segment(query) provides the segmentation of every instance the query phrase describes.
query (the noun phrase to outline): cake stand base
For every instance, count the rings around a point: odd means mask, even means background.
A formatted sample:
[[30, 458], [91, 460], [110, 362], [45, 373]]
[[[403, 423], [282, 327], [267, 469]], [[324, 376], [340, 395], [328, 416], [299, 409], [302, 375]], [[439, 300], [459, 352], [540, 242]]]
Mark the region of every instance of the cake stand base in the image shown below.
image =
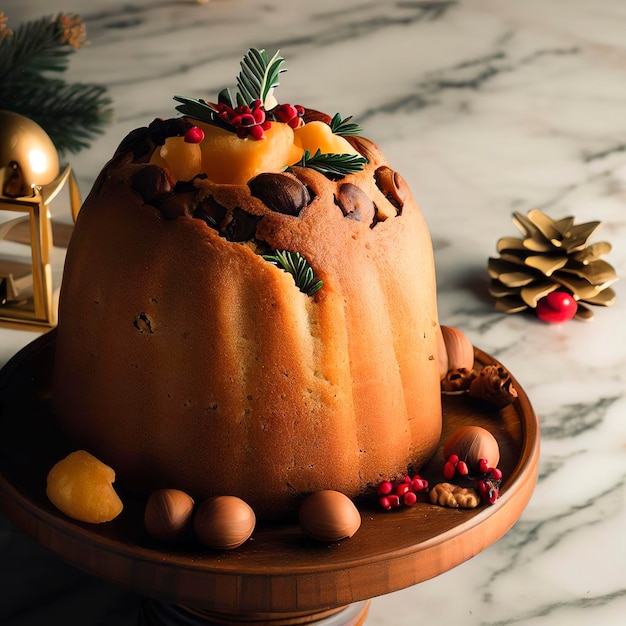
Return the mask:
[[358, 602], [348, 606], [304, 615], [288, 614], [271, 614], [241, 615], [227, 614], [210, 611], [200, 611], [152, 600], [147, 600], [143, 603], [137, 626], [205, 626], [219, 624], [226, 626], [294, 626], [300, 625], [321, 626], [362, 626], [365, 622], [369, 608], [370, 600]]

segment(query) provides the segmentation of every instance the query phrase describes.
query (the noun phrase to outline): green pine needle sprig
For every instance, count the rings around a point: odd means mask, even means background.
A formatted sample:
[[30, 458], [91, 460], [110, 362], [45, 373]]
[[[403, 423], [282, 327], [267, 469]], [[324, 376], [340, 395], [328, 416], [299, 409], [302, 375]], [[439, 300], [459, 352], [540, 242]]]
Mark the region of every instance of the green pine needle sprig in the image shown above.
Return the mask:
[[355, 123], [351, 122], [352, 116], [349, 116], [342, 120], [340, 113], [336, 113], [330, 123], [330, 128], [334, 134], [342, 136], [350, 136], [359, 135], [363, 130], [361, 126]]
[[312, 157], [310, 151], [305, 150], [301, 159], [290, 167], [299, 166], [313, 169], [329, 177], [341, 177], [363, 170], [364, 166], [368, 161], [365, 157], [355, 154], [350, 154], [322, 153], [319, 148]]
[[106, 88], [100, 85], [79, 83], [68, 84], [60, 80], [49, 79], [36, 85], [32, 84], [25, 87], [11, 98], [11, 108], [39, 124], [48, 134], [59, 151], [76, 153], [89, 146], [94, 135], [102, 132], [112, 117], [111, 101], [106, 95]]
[[286, 70], [282, 67], [285, 59], [280, 57], [278, 50], [270, 60], [264, 49], [260, 50], [251, 47], [241, 62], [241, 70], [237, 80], [237, 87], [239, 91], [237, 95], [238, 104], [250, 105], [254, 100], [260, 100], [265, 107], [269, 92], [279, 84], [278, 78], [280, 74]]
[[50, 137], [60, 153], [77, 152], [89, 145], [90, 139], [101, 133], [112, 117], [112, 100], [108, 97], [106, 88], [97, 84], [69, 83], [62, 79], [62, 74], [68, 67], [71, 56], [79, 46], [68, 39], [66, 31], [68, 20], [75, 25], [83, 26], [79, 17], [59, 14], [23, 23], [0, 38], [0, 108], [28, 117], [40, 125]]
[[[202, 99], [195, 99], [182, 96], [174, 96], [175, 101], [183, 103], [175, 107], [177, 111], [189, 118], [198, 120], [210, 124], [214, 125], [231, 132], [236, 132], [235, 126], [220, 117], [218, 112], [214, 106]], [[224, 93], [228, 94], [227, 89], [220, 93], [223, 102]]]
[[271, 254], [263, 255], [263, 258], [276, 266], [292, 275], [295, 283], [299, 290], [309, 296], [313, 295], [323, 286], [323, 281], [316, 278], [313, 271], [308, 261], [297, 252], [283, 251], [276, 250]]

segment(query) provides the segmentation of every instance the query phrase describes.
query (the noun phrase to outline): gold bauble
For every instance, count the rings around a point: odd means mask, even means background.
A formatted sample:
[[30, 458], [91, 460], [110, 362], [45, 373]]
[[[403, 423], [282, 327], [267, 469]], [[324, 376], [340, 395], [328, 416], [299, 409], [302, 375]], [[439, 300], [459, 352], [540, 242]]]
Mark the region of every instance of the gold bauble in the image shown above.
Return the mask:
[[51, 182], [59, 175], [60, 167], [57, 149], [49, 136], [39, 124], [24, 116], [10, 111], [0, 110], [0, 168], [4, 169], [4, 183], [1, 195], [12, 197], [17, 197], [31, 194], [32, 187], [45, 185]]

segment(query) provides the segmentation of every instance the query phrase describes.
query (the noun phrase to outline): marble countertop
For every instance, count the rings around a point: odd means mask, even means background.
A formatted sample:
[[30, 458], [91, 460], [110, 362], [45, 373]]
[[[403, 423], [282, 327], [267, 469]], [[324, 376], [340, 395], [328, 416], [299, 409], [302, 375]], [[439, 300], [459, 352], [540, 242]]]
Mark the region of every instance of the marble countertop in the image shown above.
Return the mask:
[[[428, 582], [372, 600], [367, 626], [409, 626], [417, 623], [495, 626], [511, 624], [556, 625], [623, 624], [626, 611], [626, 295], [624, 281], [616, 283], [617, 300], [613, 308], [594, 307], [595, 320], [552, 325], [528, 316], [499, 314], [487, 292], [486, 264], [501, 236], [518, 236], [511, 214], [538, 208], [554, 218], [573, 215], [577, 222], [602, 221], [591, 241], [609, 241], [614, 248], [606, 258], [623, 278], [626, 271], [626, 5], [619, 0], [574, 0], [342, 1], [217, 0], [204, 4], [181, 0], [88, 0], [67, 0], [63, 2], [8, 0], [1, 7], [13, 24], [61, 11], [79, 13], [85, 20], [90, 44], [72, 58], [69, 78], [107, 85], [115, 104], [115, 120], [90, 148], [71, 159], [84, 195], [125, 133], [156, 118], [174, 115], [173, 94], [212, 98], [222, 87], [233, 85], [242, 54], [250, 47], [280, 49], [289, 70], [281, 80], [280, 99], [354, 116], [410, 185], [427, 219], [435, 246], [441, 323], [463, 329], [473, 343], [505, 364], [525, 388], [540, 419], [542, 448], [539, 480], [533, 496], [521, 518], [504, 538], [462, 565]], [[75, 571], [29, 541], [0, 516], [0, 623], [10, 626], [33, 624], [133, 624], [137, 598]], [[0, 332], [0, 365], [38, 335], [4, 328]]]

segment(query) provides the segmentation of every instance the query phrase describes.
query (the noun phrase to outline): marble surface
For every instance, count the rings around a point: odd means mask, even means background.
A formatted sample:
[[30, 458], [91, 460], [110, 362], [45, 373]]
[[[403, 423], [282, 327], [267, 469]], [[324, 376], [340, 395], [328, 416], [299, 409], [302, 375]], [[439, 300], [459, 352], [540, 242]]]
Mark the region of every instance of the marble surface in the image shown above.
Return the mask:
[[[282, 51], [289, 71], [281, 80], [280, 99], [354, 116], [410, 184], [428, 222], [435, 245], [441, 322], [464, 330], [473, 343], [502, 361], [516, 376], [529, 395], [540, 420], [542, 449], [539, 482], [527, 509], [508, 535], [468, 562], [426, 583], [373, 600], [367, 626], [406, 626], [418, 623], [497, 626], [511, 624], [556, 625], [623, 624], [626, 611], [626, 344], [624, 282], [616, 283], [617, 300], [613, 308], [594, 308], [595, 321], [548, 325], [533, 317], [499, 314], [487, 293], [486, 263], [501, 235], [517, 236], [511, 212], [539, 208], [554, 218], [572, 214], [578, 222], [603, 221], [592, 241], [610, 241], [614, 248], [606, 258], [623, 278], [626, 270], [626, 4], [617, 0], [539, 0], [379, 1], [217, 0], [201, 5], [192, 1], [28, 0], [4, 0], [2, 8], [13, 24], [60, 11], [79, 12], [86, 22], [90, 45], [72, 58], [70, 77], [106, 84], [115, 103], [115, 118], [105, 134], [72, 161], [84, 193], [126, 132], [155, 118], [173, 115], [173, 94], [212, 98], [221, 87], [233, 85], [242, 53], [250, 46]], [[10, 626], [33, 624], [133, 624], [137, 599], [67, 567], [33, 544], [0, 517], [0, 623]], [[35, 333], [0, 329], [0, 364], [35, 337]], [[54, 208], [62, 216], [67, 207]]]

